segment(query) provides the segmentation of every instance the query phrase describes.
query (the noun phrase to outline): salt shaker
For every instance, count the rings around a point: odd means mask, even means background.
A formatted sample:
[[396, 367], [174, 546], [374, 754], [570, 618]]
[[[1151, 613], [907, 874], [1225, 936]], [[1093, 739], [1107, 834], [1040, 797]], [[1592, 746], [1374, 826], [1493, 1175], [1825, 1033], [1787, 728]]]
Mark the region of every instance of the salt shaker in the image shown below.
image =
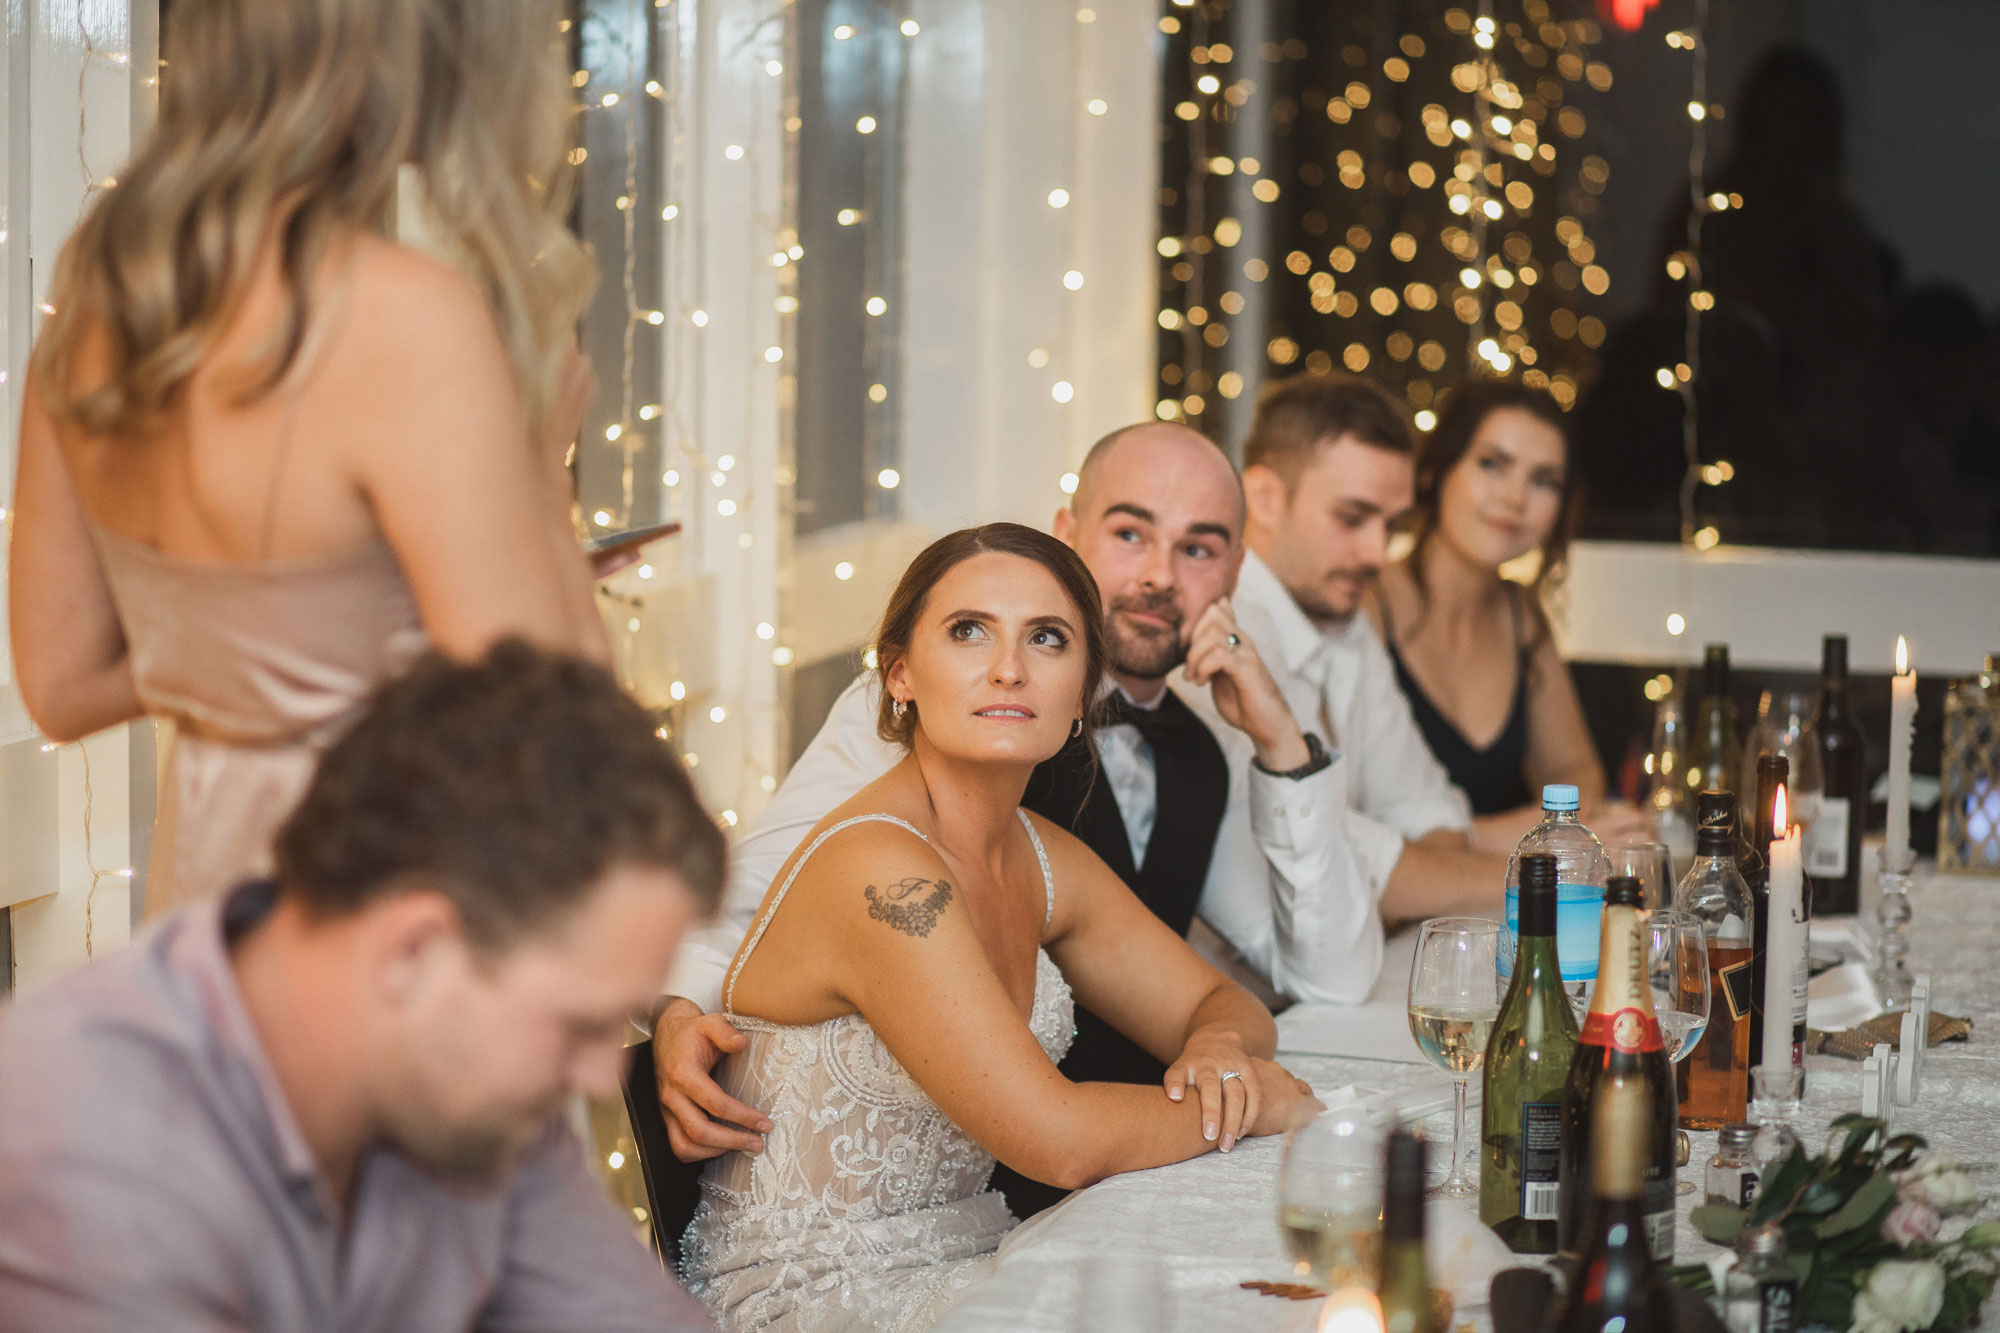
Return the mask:
[[1705, 1170], [1705, 1202], [1747, 1209], [1754, 1199], [1758, 1182], [1758, 1172], [1751, 1155], [1751, 1145], [1758, 1129], [1754, 1124], [1740, 1123], [1725, 1126], [1718, 1131], [1718, 1147]]

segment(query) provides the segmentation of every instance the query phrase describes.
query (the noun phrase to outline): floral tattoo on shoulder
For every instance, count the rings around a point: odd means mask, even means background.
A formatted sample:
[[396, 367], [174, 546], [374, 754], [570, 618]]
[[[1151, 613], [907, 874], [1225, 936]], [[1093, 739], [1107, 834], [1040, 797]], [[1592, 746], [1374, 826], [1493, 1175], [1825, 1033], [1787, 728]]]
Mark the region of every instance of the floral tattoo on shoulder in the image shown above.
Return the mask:
[[870, 918], [884, 922], [897, 931], [913, 937], [927, 937], [952, 898], [953, 890], [947, 881], [913, 877], [897, 881], [880, 890], [872, 884], [864, 889]]

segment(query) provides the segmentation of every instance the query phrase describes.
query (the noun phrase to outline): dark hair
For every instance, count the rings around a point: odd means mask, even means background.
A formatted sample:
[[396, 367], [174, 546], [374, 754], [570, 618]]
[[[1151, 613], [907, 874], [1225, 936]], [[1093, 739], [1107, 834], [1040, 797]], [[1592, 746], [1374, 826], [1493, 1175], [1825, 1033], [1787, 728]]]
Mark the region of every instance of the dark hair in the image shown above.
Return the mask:
[[720, 896], [726, 848], [720, 830], [702, 807], [676, 751], [657, 736], [655, 719], [602, 667], [509, 638], [475, 663], [461, 663], [432, 652], [378, 691], [358, 722], [327, 751], [301, 804], [278, 832], [277, 873], [282, 887], [318, 916], [350, 915], [412, 876], [453, 898], [475, 946], [498, 949], [580, 905], [612, 866], [626, 864], [672, 871], [707, 912]]
[[[1416, 543], [1407, 563], [1420, 598], [1427, 596], [1420, 555], [1437, 530], [1442, 488], [1446, 477], [1462, 462], [1482, 426], [1495, 411], [1514, 408], [1528, 413], [1558, 432], [1563, 448], [1564, 474], [1556, 524], [1541, 548], [1542, 561], [1530, 590], [1534, 594], [1561, 581], [1580, 506], [1580, 488], [1574, 436], [1566, 415], [1548, 392], [1510, 378], [1469, 381], [1447, 392], [1441, 404], [1437, 423], [1418, 451], [1414, 502], [1410, 516]], [[1537, 642], [1544, 629], [1538, 598], [1530, 598]]]
[[1260, 396], [1244, 449], [1244, 467], [1263, 466], [1279, 474], [1290, 487], [1308, 466], [1317, 448], [1351, 435], [1361, 443], [1407, 455], [1413, 451], [1413, 436], [1405, 410], [1378, 385], [1357, 376], [1338, 374], [1299, 375], [1270, 384]]
[[1035, 562], [1051, 572], [1078, 612], [1086, 663], [1082, 697], [1086, 738], [1091, 728], [1091, 715], [1109, 656], [1100, 595], [1094, 577], [1075, 552], [1054, 537], [1024, 525], [1003, 522], [957, 530], [933, 542], [914, 559], [892, 592], [875, 638], [876, 670], [882, 687], [877, 727], [882, 739], [909, 747], [917, 724], [914, 706], [900, 719], [895, 716], [887, 682], [892, 667], [905, 656], [932, 590], [950, 570], [973, 556], [985, 553], [1005, 554]]

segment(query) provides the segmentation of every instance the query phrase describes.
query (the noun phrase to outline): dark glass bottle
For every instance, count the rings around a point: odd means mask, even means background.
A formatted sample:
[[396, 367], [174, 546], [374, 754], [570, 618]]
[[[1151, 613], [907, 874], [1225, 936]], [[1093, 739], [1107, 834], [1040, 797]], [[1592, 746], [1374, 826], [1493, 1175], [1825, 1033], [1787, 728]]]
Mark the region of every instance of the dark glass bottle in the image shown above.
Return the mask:
[[1859, 903], [1860, 845], [1868, 809], [1866, 740], [1851, 713], [1848, 690], [1847, 641], [1843, 634], [1824, 637], [1821, 689], [1809, 730], [1821, 764], [1821, 795], [1813, 821], [1805, 833], [1803, 857], [1809, 892], [1816, 911], [1836, 915], [1856, 913]]
[[1703, 683], [1691, 739], [1691, 747], [1684, 777], [1690, 794], [1701, 790], [1731, 789], [1742, 764], [1737, 711], [1729, 694], [1730, 672], [1728, 645], [1714, 642], [1706, 646], [1703, 667]]
[[1558, 865], [1552, 853], [1531, 852], [1520, 855], [1519, 935], [1515, 967], [1484, 1055], [1480, 1187], [1480, 1216], [1515, 1252], [1546, 1254], [1556, 1250], [1562, 1096], [1578, 1041], [1578, 1026], [1562, 985], [1557, 946]]
[[1385, 1333], [1437, 1333], [1425, 1258], [1425, 1209], [1427, 1140], [1401, 1126], [1389, 1134], [1382, 1220], [1381, 1265], [1377, 1291]]
[[1753, 911], [1749, 1051], [1761, 1053], [1766, 1012], [1765, 982], [1769, 895], [1768, 849], [1771, 841], [1776, 789], [1789, 779], [1789, 762], [1784, 756], [1766, 752], [1757, 756], [1755, 795], [1749, 808], [1753, 830], [1750, 846], [1767, 850], [1753, 863], [1738, 866], [1750, 894]]
[[1602, 919], [1598, 976], [1563, 1095], [1558, 1228], [1560, 1249], [1578, 1251], [1592, 1187], [1596, 1136], [1593, 1131], [1593, 1106], [1607, 1087], [1641, 1088], [1648, 1111], [1648, 1151], [1644, 1173], [1643, 1223], [1655, 1261], [1670, 1263], [1674, 1253], [1676, 1101], [1672, 1074], [1648, 981], [1645, 938], [1641, 930], [1642, 884], [1635, 876], [1612, 876], [1608, 882]]
[[1579, 1248], [1581, 1259], [1573, 1282], [1558, 1303], [1551, 1325], [1557, 1333], [1656, 1333], [1671, 1329], [1670, 1306], [1661, 1264], [1657, 1263], [1647, 1238], [1646, 1177], [1656, 1126], [1643, 1084], [1606, 1077], [1592, 1108], [1591, 1129], [1597, 1148], [1592, 1164], [1589, 1215]]
[[1696, 857], [1675, 891], [1675, 907], [1701, 920], [1706, 938], [1711, 988], [1709, 1019], [1697, 1046], [1677, 1068], [1680, 1125], [1694, 1129], [1716, 1129], [1746, 1118], [1749, 1071], [1755, 1053], [1749, 1039], [1753, 974], [1752, 950], [1756, 917], [1750, 894], [1739, 869], [1735, 797], [1728, 791], [1704, 791], [1699, 795]]

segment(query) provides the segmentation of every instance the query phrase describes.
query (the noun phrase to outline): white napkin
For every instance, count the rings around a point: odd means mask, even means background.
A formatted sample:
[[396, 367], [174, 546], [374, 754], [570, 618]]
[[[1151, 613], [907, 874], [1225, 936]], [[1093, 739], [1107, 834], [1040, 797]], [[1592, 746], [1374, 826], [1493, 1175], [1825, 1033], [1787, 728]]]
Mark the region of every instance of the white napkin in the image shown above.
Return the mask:
[[1826, 1032], [1846, 1030], [1875, 1017], [1884, 1011], [1884, 1007], [1867, 968], [1859, 962], [1847, 962], [1815, 977], [1808, 984], [1808, 1022], [1811, 1027]]
[[1407, 1002], [1401, 1001], [1373, 1001], [1360, 1005], [1299, 1004], [1277, 1017], [1278, 1052], [1357, 1058], [1403, 1063], [1426, 1064], [1410, 1033]]

